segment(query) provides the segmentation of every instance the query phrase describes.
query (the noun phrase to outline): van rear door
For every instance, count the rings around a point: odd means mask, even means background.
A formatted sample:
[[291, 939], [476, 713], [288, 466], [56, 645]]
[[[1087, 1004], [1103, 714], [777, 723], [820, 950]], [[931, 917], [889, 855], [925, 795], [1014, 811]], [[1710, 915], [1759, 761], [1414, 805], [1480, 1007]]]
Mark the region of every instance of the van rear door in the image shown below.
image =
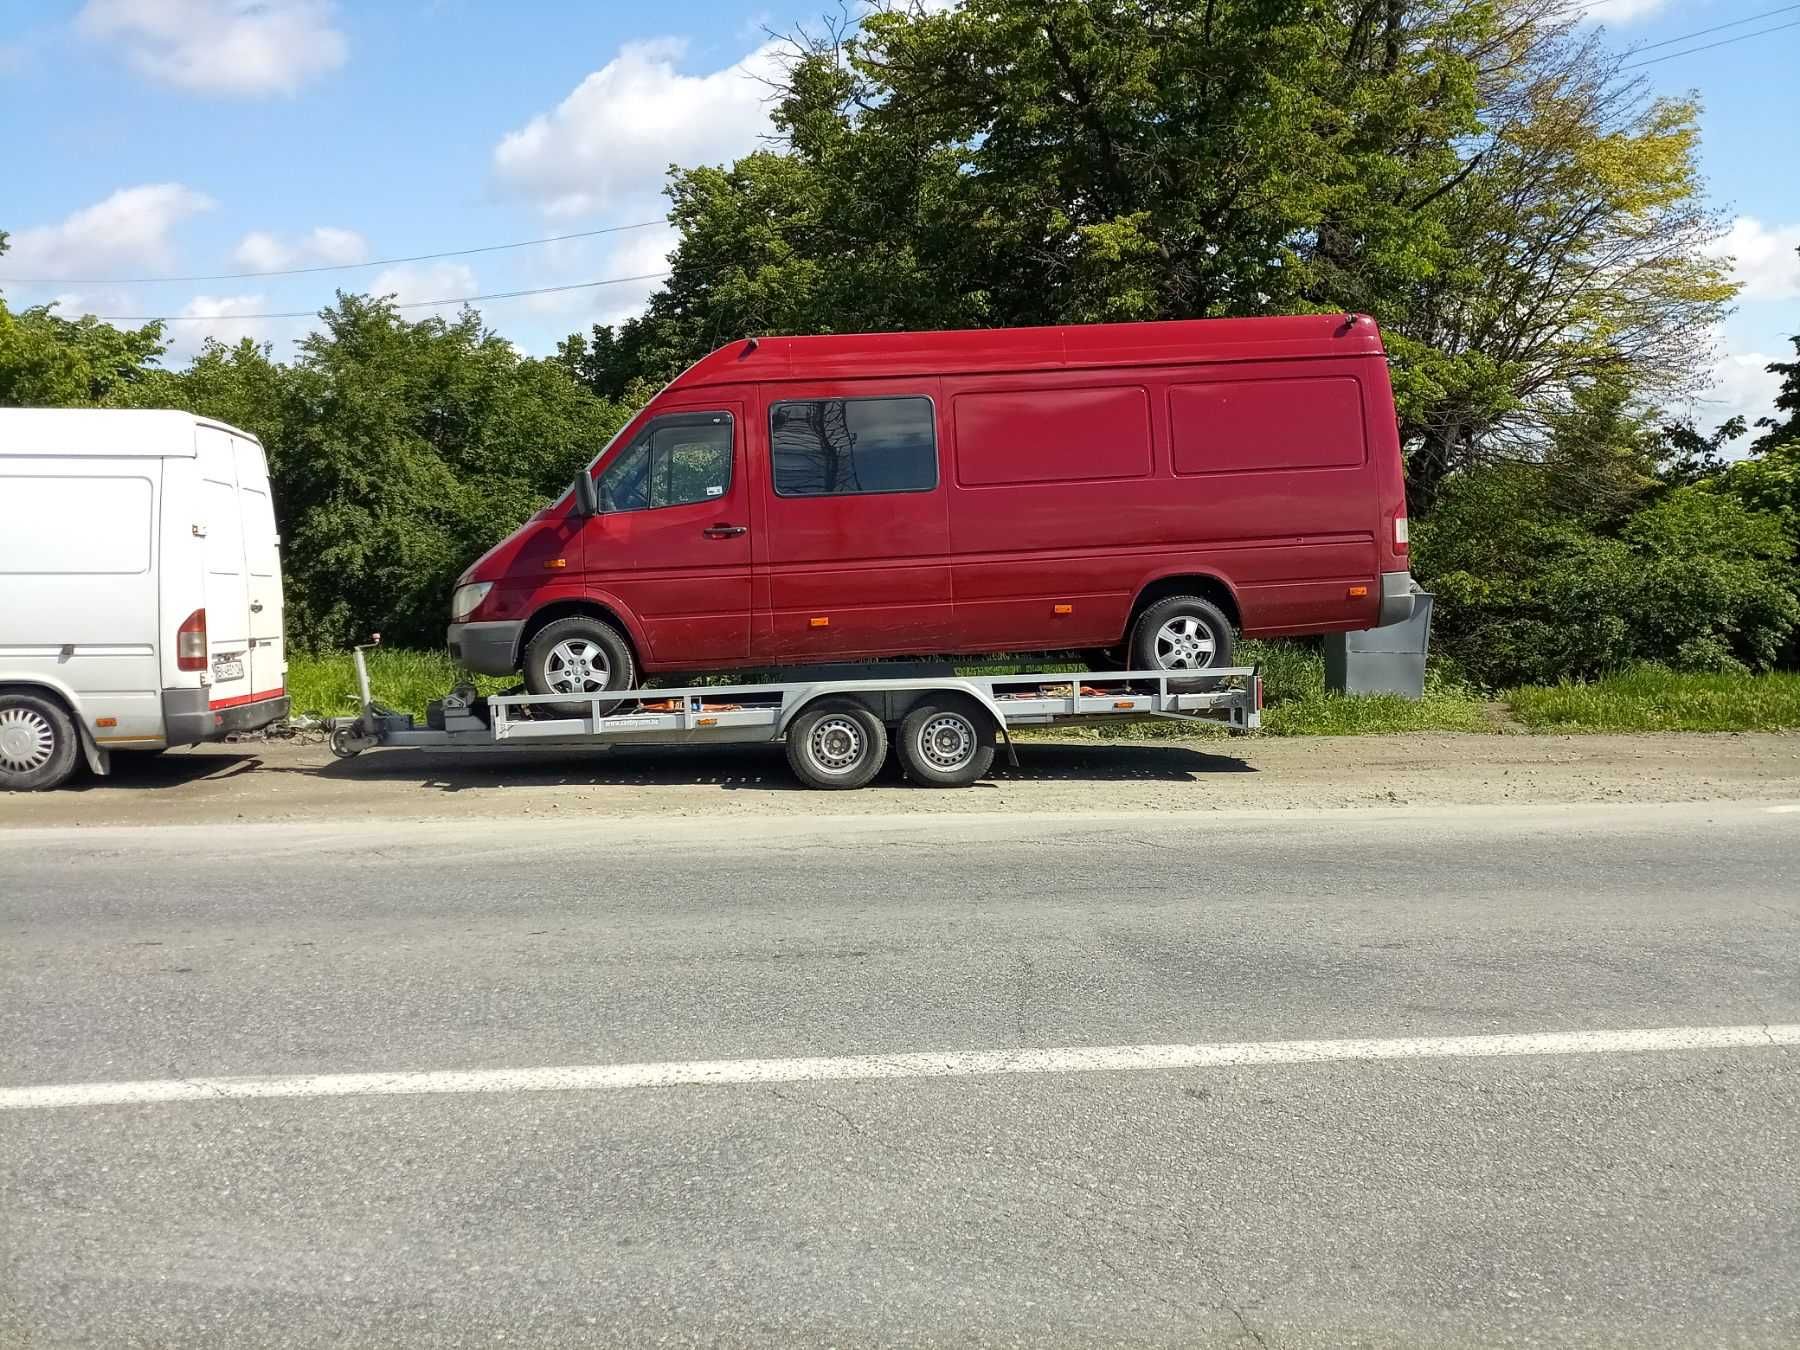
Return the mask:
[[211, 688], [208, 699], [213, 709], [249, 701], [254, 689], [251, 678], [250, 594], [246, 570], [243, 512], [239, 499], [234, 437], [219, 428], [202, 425], [195, 429], [205, 536], [205, 603]]
[[257, 441], [233, 436], [242, 526], [248, 600], [249, 669], [250, 688], [256, 698], [273, 697], [284, 693], [285, 671], [283, 593], [279, 554], [279, 544], [264, 453]]

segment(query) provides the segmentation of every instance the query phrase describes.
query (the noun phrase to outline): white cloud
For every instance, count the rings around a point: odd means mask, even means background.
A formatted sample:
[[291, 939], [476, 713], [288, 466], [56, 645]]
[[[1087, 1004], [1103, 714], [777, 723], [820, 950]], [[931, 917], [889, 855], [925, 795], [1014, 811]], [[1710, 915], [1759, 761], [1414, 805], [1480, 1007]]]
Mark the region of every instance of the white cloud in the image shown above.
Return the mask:
[[367, 241], [357, 231], [337, 227], [320, 226], [312, 230], [303, 241], [302, 247], [308, 255], [322, 262], [337, 265], [348, 265], [364, 261], [368, 255]]
[[175, 226], [195, 214], [212, 209], [215, 203], [205, 195], [178, 183], [164, 183], [120, 189], [100, 202], [74, 212], [58, 224], [33, 227], [12, 234], [3, 264], [7, 274], [28, 277], [90, 277], [116, 271], [165, 271], [174, 259], [169, 234]]
[[681, 39], [623, 45], [617, 57], [587, 77], [557, 107], [505, 136], [493, 152], [496, 175], [507, 188], [537, 201], [547, 213], [559, 216], [588, 214], [629, 202], [653, 202], [671, 162], [688, 165], [729, 161], [755, 149], [770, 127], [767, 79], [778, 73], [781, 48], [767, 43], [728, 68], [703, 75], [681, 75], [674, 66], [686, 49]]
[[248, 271], [275, 271], [302, 265], [351, 265], [365, 260], [368, 255], [367, 242], [358, 232], [342, 228], [320, 226], [291, 243], [284, 242], [275, 235], [264, 231], [254, 231], [245, 235], [231, 254], [233, 261]]
[[1689, 415], [1704, 429], [1718, 424], [1735, 415], [1743, 417], [1752, 430], [1758, 418], [1773, 415], [1782, 378], [1764, 369], [1773, 361], [1787, 359], [1758, 352], [1721, 354], [1715, 361], [1711, 371], [1711, 388], [1690, 406]]
[[1754, 217], [1742, 216], [1735, 219], [1729, 232], [1709, 250], [1714, 256], [1734, 258], [1734, 277], [1742, 288], [1738, 299], [1746, 301], [1788, 300], [1800, 298], [1800, 224], [1768, 227]]
[[387, 268], [378, 273], [368, 287], [368, 293], [377, 297], [392, 296], [396, 304], [414, 305], [429, 301], [448, 300], [453, 303], [432, 307], [428, 310], [415, 309], [402, 312], [410, 321], [422, 318], [429, 312], [452, 318], [462, 308], [456, 298], [476, 294], [478, 287], [475, 272], [463, 263], [438, 262], [427, 265], [405, 264]]
[[193, 92], [229, 96], [293, 94], [306, 83], [341, 67], [347, 56], [347, 40], [335, 24], [331, 0], [89, 0], [76, 19], [79, 29], [92, 38], [120, 43], [132, 67], [153, 80]]
[[293, 257], [293, 251], [268, 232], [254, 231], [245, 235], [233, 252], [232, 261], [248, 270], [271, 271], [284, 268]]
[[1624, 25], [1653, 17], [1666, 7], [1667, 0], [1599, 0], [1599, 3], [1587, 8], [1582, 15], [1583, 21], [1604, 25]]
[[524, 304], [531, 312], [548, 315], [566, 315], [583, 328], [592, 323], [617, 323], [640, 312], [662, 281], [658, 274], [667, 271], [669, 258], [680, 236], [665, 225], [614, 236], [612, 247], [599, 250], [592, 240], [566, 241], [545, 245], [536, 261], [535, 285], [556, 285], [574, 281], [615, 277], [644, 277], [648, 279], [528, 297]]
[[195, 295], [180, 311], [185, 320], [166, 325], [170, 348], [164, 359], [166, 364], [176, 365], [192, 358], [209, 337], [231, 346], [246, 337], [258, 342], [269, 341], [273, 334], [272, 320], [242, 317], [263, 312], [269, 308], [266, 296], [260, 293], [224, 296]]

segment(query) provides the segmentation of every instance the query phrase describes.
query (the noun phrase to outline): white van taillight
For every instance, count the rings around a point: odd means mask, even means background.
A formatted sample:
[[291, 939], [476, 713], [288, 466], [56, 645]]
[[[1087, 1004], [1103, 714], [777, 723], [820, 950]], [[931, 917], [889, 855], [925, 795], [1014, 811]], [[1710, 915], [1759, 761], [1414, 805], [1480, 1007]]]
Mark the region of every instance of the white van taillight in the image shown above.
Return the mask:
[[192, 612], [177, 630], [176, 650], [177, 668], [182, 671], [205, 671], [208, 662], [206, 610], [202, 608]]
[[1400, 514], [1395, 517], [1393, 522], [1394, 538], [1394, 551], [1398, 554], [1407, 554], [1409, 545], [1408, 520], [1406, 514]]

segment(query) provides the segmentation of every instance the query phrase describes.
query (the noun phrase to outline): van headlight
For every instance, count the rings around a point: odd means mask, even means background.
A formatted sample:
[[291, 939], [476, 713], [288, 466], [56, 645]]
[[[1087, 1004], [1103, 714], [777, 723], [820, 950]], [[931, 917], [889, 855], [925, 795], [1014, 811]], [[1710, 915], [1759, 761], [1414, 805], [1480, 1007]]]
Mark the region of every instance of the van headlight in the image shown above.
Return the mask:
[[453, 592], [451, 604], [451, 623], [459, 623], [465, 620], [484, 600], [492, 588], [493, 582], [478, 582], [458, 586]]

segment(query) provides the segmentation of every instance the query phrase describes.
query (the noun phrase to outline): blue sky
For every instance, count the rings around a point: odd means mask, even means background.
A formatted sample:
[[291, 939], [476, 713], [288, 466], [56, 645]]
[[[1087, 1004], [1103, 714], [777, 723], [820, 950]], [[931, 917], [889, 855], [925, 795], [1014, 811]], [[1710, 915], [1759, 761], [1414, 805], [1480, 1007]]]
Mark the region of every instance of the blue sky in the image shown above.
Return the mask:
[[[767, 128], [762, 89], [752, 76], [768, 60], [765, 31], [816, 17], [824, 0], [665, 0], [661, 5], [527, 0], [0, 0], [0, 226], [13, 234], [13, 251], [0, 260], [0, 286], [14, 305], [58, 299], [72, 312], [199, 316], [173, 325], [178, 361], [206, 335], [270, 339], [283, 355], [306, 321], [238, 316], [319, 308], [337, 287], [391, 291], [409, 302], [657, 272], [671, 238], [662, 225], [590, 239], [422, 262], [293, 276], [126, 285], [109, 280], [320, 267], [532, 239], [658, 219], [665, 164], [726, 161], [749, 150]], [[1729, 241], [1745, 291], [1720, 337], [1713, 402], [1697, 410], [1702, 420], [1766, 412], [1776, 382], [1760, 370], [1800, 327], [1800, 154], [1793, 139], [1800, 122], [1800, 27], [1643, 66], [1657, 92], [1697, 91], [1704, 104], [1704, 166], [1713, 203], [1734, 221]], [[1781, 8], [1787, 0], [1606, 0], [1591, 13], [1614, 43], [1656, 58], [1800, 19], [1800, 8], [1669, 46], [1648, 45]], [[543, 353], [569, 331], [634, 312], [655, 284], [645, 281], [481, 304], [486, 321], [527, 350]]]

